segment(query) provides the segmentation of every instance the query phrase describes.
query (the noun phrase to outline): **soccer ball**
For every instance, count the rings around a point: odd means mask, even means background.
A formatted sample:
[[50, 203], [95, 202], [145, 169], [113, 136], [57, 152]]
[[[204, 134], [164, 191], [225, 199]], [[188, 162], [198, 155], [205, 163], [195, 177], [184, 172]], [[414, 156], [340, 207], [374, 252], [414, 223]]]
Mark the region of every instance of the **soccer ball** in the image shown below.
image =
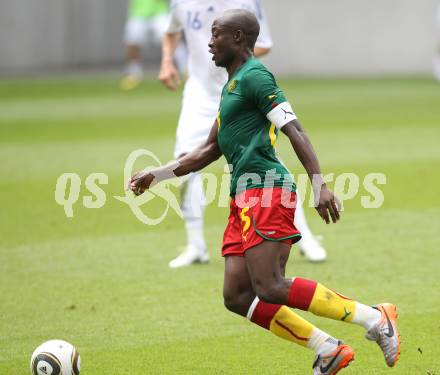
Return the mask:
[[79, 354], [75, 347], [67, 342], [62, 340], [50, 340], [37, 347], [32, 355], [30, 364], [32, 375], [79, 375], [81, 362]]

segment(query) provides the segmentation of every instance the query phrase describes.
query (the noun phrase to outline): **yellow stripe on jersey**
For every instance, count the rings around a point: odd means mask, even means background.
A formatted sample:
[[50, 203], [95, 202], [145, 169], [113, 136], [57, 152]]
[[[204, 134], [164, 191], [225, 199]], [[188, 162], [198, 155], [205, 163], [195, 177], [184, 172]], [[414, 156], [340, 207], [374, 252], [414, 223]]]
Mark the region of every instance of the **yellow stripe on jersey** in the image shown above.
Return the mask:
[[272, 146], [274, 147], [276, 143], [277, 137], [276, 133], [275, 132], [275, 128], [276, 130], [275, 124], [272, 123], [270, 126], [269, 132], [269, 136], [271, 143]]
[[218, 128], [219, 130], [221, 122], [220, 117], [220, 111], [219, 111], [217, 116]]

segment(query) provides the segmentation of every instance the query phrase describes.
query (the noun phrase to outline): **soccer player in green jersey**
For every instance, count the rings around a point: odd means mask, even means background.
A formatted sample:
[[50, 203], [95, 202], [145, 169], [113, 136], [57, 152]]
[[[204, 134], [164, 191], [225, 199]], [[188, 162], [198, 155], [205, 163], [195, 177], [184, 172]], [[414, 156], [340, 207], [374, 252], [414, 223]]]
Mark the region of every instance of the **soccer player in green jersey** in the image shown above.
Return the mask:
[[371, 307], [348, 298], [315, 281], [299, 277], [285, 278], [285, 268], [291, 245], [301, 237], [294, 225], [295, 201], [295, 185], [288, 171], [277, 158], [273, 146], [279, 130], [287, 136], [295, 152], [311, 179], [318, 213], [327, 223], [339, 221], [338, 205], [334, 195], [325, 185], [316, 155], [292, 108], [270, 72], [253, 55], [253, 48], [259, 32], [258, 21], [252, 13], [242, 10], [230, 10], [214, 21], [209, 47], [216, 65], [226, 68], [230, 79], [223, 89], [218, 117], [205, 144], [196, 150], [161, 168], [136, 174], [130, 180], [129, 187], [137, 195], [141, 194], [153, 184], [172, 176], [182, 176], [205, 167], [223, 155], [231, 166], [231, 200], [230, 215], [223, 239], [222, 254], [225, 259], [224, 302], [227, 309], [248, 319], [278, 336], [314, 350], [316, 354], [313, 370], [315, 375], [333, 375], [348, 365], [355, 358], [352, 348], [316, 327], [295, 313], [292, 308], [308, 311], [316, 315], [359, 325], [366, 330], [366, 338], [377, 342], [383, 352], [387, 366], [394, 367], [400, 354], [400, 337], [398, 332], [396, 307], [388, 302]]

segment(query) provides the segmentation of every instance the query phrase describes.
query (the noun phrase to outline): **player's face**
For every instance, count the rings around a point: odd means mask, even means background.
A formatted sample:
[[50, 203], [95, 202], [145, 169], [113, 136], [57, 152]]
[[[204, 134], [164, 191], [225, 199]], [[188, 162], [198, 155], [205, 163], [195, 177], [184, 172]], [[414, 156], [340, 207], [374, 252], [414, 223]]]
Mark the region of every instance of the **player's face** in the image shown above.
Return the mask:
[[233, 59], [235, 54], [234, 49], [235, 44], [233, 38], [232, 32], [226, 29], [219, 24], [215, 20], [212, 27], [212, 36], [210, 41], [208, 45], [209, 47], [209, 52], [213, 54], [212, 60], [214, 61], [216, 66], [227, 67]]

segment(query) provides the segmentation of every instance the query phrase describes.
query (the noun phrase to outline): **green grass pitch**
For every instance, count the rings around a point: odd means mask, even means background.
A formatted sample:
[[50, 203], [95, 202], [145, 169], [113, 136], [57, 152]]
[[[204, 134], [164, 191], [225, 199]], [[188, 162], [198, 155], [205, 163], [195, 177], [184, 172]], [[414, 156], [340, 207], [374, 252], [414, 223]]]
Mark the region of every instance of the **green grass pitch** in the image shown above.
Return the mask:
[[[227, 216], [227, 209], [209, 205], [206, 217], [206, 235], [212, 257], [210, 265], [175, 270], [168, 269], [167, 264], [185, 243], [183, 226], [177, 215], [171, 212], [163, 223], [155, 227], [145, 226], [136, 219], [127, 206], [112, 197], [123, 194], [123, 168], [127, 155], [136, 148], [149, 148], [164, 162], [172, 157], [175, 130], [181, 94], [168, 92], [154, 82], [147, 82], [137, 91], [126, 93], [119, 91], [114, 78], [10, 80], [0, 82], [0, 375], [28, 375], [30, 356], [35, 347], [47, 339], [62, 338], [76, 345], [82, 356], [84, 375], [183, 374], [278, 375], [311, 373], [312, 352], [279, 339], [225, 310], [222, 303], [223, 259], [219, 256], [221, 240]], [[340, 224], [326, 226], [312, 209], [306, 209], [313, 232], [323, 235], [329, 257], [327, 262], [317, 265], [308, 264], [294, 248], [286, 274], [313, 278], [344, 294], [368, 304], [390, 300], [399, 306], [402, 339], [401, 358], [394, 370], [387, 368], [377, 346], [365, 340], [359, 327], [307, 315], [313, 323], [353, 346], [357, 358], [344, 374], [440, 374], [440, 284], [439, 280], [440, 178], [440, 86], [426, 79], [380, 79], [374, 80], [280, 80], [310, 136], [326, 173], [353, 172], [362, 177], [371, 172], [381, 172], [387, 175], [384, 205], [378, 209], [362, 209], [360, 198], [364, 190], [346, 204]], [[80, 199], [73, 207], [74, 218], [66, 218], [62, 207], [55, 203], [54, 193], [57, 177], [64, 172], [78, 173], [82, 180]], [[93, 171], [109, 175], [109, 184], [102, 186], [108, 198], [101, 209], [87, 209], [82, 206], [85, 179]], [[279, 152], [293, 172], [301, 173], [302, 169], [285, 140], [280, 135]], [[143, 209], [150, 214], [160, 213], [162, 202], [154, 201]], [[221, 175], [222, 160], [207, 169]]]

